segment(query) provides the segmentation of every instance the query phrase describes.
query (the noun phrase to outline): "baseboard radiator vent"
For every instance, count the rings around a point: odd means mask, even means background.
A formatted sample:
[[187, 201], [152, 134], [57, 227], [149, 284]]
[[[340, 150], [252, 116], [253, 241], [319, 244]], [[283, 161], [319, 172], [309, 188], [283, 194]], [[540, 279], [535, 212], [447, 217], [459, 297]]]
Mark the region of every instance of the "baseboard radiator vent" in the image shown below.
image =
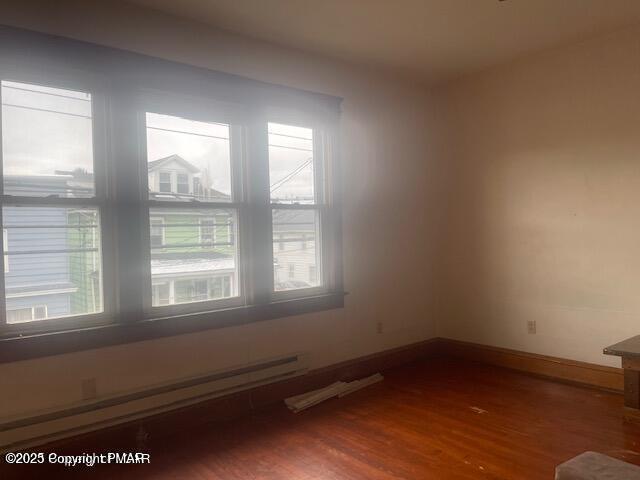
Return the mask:
[[279, 357], [216, 371], [204, 375], [151, 386], [141, 390], [79, 403], [63, 409], [42, 412], [26, 417], [0, 420], [0, 451], [28, 444], [34, 445], [128, 421], [198, 403], [207, 400], [304, 374], [308, 371], [308, 355], [304, 353], [294, 353]]

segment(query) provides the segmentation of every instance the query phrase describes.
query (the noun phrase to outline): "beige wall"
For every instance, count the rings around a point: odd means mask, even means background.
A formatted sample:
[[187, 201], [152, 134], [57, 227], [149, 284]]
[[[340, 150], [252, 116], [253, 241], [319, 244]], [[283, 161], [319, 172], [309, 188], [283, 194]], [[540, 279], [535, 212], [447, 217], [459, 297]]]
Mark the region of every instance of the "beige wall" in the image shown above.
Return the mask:
[[[552, 50], [461, 79], [436, 92], [445, 103], [449, 148], [446, 160], [451, 170], [450, 195], [446, 213], [447, 223], [441, 267], [439, 334], [446, 337], [610, 365], [619, 365], [619, 360], [601, 355], [603, 346], [640, 332], [640, 28], [634, 28], [568, 48]], [[537, 320], [537, 335], [527, 335], [526, 320]]]
[[[278, 83], [344, 97], [341, 131], [344, 174], [344, 258], [345, 284], [348, 294], [345, 308], [249, 325], [22, 362], [0, 365], [0, 417], [14, 417], [53, 407], [61, 407], [81, 400], [80, 379], [96, 377], [99, 395], [109, 395], [293, 351], [309, 351], [313, 368], [435, 336], [435, 324], [431, 316], [431, 289], [437, 216], [435, 147], [433, 118], [428, 95], [413, 85], [369, 71], [221, 33], [199, 25], [112, 2], [102, 7], [95, 2], [41, 2], [33, 7], [15, 2], [3, 8], [2, 22], [123, 48]], [[384, 322], [384, 333], [376, 334], [376, 322]], [[13, 440], [7, 434], [0, 443]]]

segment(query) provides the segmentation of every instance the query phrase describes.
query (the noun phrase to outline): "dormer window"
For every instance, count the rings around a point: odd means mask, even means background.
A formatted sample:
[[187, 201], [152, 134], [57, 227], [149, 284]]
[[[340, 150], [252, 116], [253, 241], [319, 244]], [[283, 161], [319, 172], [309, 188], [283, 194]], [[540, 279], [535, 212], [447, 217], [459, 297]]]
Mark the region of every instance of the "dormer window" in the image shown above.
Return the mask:
[[177, 193], [182, 194], [188, 194], [189, 192], [189, 179], [188, 174], [178, 173], [177, 174]]
[[159, 175], [159, 191], [163, 193], [171, 193], [172, 189], [171, 174], [170, 172], [160, 172]]

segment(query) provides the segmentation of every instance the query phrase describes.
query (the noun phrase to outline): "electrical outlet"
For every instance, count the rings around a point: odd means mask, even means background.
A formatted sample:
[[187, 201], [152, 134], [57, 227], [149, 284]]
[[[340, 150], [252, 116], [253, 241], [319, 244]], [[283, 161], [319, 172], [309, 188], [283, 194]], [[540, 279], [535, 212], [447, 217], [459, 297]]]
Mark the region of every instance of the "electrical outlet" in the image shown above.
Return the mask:
[[82, 400], [88, 400], [95, 399], [97, 396], [97, 387], [96, 378], [91, 378], [87, 379], [82, 379], [81, 384]]
[[536, 321], [534, 320], [528, 320], [527, 322], [527, 326], [528, 334], [536, 334]]
[[376, 327], [377, 334], [382, 334], [383, 332], [383, 323], [381, 322], [377, 322]]

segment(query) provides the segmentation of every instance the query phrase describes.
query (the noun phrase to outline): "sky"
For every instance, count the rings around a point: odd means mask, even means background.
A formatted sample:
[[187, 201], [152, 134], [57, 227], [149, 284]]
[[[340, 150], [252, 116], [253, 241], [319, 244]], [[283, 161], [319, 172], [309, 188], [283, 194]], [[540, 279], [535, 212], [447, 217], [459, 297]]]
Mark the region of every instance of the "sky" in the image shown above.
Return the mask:
[[33, 85], [2, 81], [2, 129], [3, 169], [5, 175], [53, 175], [56, 170], [70, 170], [81, 168], [92, 174], [93, 170], [92, 106], [90, 94]]

